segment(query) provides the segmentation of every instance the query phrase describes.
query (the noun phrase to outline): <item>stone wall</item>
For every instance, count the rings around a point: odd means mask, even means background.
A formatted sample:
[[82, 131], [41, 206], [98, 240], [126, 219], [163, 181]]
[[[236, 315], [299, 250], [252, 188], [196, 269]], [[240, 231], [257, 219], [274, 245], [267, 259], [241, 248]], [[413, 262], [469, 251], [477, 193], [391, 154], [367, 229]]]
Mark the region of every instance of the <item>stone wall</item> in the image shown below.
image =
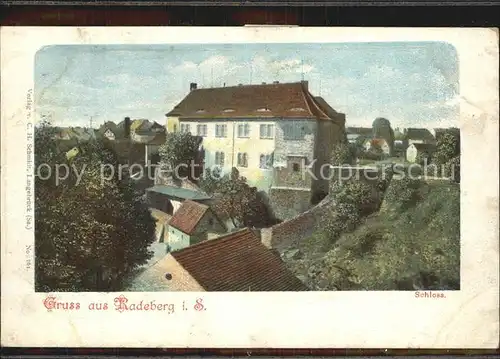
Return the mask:
[[270, 207], [275, 218], [283, 221], [288, 220], [310, 209], [311, 205], [310, 206], [311, 193], [309, 190], [278, 188], [271, 188], [268, 195]]
[[[326, 215], [330, 215], [330, 212], [335, 205], [334, 201], [329, 195], [319, 203], [319, 204], [300, 213], [291, 218], [286, 218], [287, 220], [269, 228], [261, 229], [260, 234], [262, 243], [269, 248], [276, 249], [280, 251], [289, 247], [293, 246], [297, 243], [306, 239], [313, 234], [316, 230], [320, 228]], [[345, 180], [349, 179], [348, 174], [351, 174], [351, 178], [361, 180], [373, 186], [373, 194], [374, 204], [379, 202], [377, 186], [380, 173], [379, 169], [365, 168], [356, 168], [350, 171], [346, 169], [334, 169], [334, 171], [342, 171], [336, 175], [342, 174], [342, 178]], [[282, 213], [290, 214], [293, 207], [294, 198], [290, 193], [281, 198], [280, 206]], [[377, 208], [370, 208], [371, 213], [379, 208], [377, 204]], [[273, 199], [271, 190], [271, 203]]]
[[266, 247], [276, 249], [279, 251], [294, 245], [294, 244], [306, 239], [317, 229], [321, 226], [322, 219], [334, 204], [333, 200], [328, 197], [316, 206], [300, 214], [289, 220], [268, 228], [261, 229], [260, 232], [261, 241]]

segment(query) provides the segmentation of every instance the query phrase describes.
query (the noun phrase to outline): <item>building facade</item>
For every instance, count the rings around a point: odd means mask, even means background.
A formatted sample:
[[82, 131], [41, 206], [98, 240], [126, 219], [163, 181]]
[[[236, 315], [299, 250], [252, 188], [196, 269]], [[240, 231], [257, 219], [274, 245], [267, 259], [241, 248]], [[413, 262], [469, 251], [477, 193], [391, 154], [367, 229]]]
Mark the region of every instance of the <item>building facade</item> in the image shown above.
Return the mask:
[[[227, 174], [232, 167], [236, 167], [241, 175], [247, 178], [249, 184], [269, 193], [272, 188], [306, 188], [312, 191], [328, 191], [328, 183], [318, 177], [321, 166], [328, 162], [334, 144], [345, 137], [345, 115], [337, 112], [320, 97], [314, 97], [308, 90], [307, 81], [295, 83], [250, 85], [217, 88], [197, 89], [195, 84], [191, 84], [191, 91], [174, 109], [167, 114], [167, 129], [174, 131], [188, 132], [203, 138], [203, 148], [205, 152], [204, 168], [221, 167]], [[315, 173], [316, 180], [310, 173]]]
[[227, 230], [224, 225], [217, 217], [213, 211], [206, 205], [187, 200], [182, 203], [181, 207], [177, 210], [169, 222], [168, 229], [168, 244], [171, 251], [176, 251], [209, 239], [209, 234], [224, 234]]

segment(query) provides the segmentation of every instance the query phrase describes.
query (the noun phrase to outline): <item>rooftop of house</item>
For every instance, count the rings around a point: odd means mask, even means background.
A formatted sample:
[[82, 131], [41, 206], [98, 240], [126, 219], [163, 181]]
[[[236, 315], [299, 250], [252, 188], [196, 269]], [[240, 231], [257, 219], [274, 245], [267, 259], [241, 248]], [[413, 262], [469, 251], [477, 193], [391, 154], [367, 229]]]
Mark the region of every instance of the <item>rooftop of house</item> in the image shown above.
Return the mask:
[[415, 143], [410, 146], [414, 146], [417, 150], [418, 151], [434, 151], [436, 148], [437, 147], [433, 144], [419, 143]]
[[424, 128], [407, 128], [405, 132], [405, 135], [406, 139], [411, 140], [434, 140], [434, 136], [432, 134], [428, 129]]
[[382, 138], [372, 138], [370, 141], [371, 145], [377, 145], [382, 146], [387, 145], [387, 143], [386, 139]]
[[55, 134], [56, 138], [61, 139], [71, 139], [82, 140], [84, 141], [94, 137], [95, 135], [95, 130], [91, 128], [81, 127], [55, 127]]
[[165, 195], [169, 197], [182, 199], [189, 200], [208, 200], [212, 198], [205, 193], [200, 191], [191, 190], [191, 189], [162, 185], [156, 185], [146, 190], [157, 193]]
[[192, 89], [184, 99], [169, 112], [166, 116], [176, 116], [182, 118], [203, 119], [226, 118], [305, 118], [326, 120], [339, 119], [331, 117], [338, 113], [322, 99], [314, 97], [309, 91], [307, 81], [292, 83], [275, 83], [255, 85], [244, 85], [225, 87]]
[[248, 228], [213, 239], [205, 241], [172, 253], [171, 254], [180, 265], [207, 291], [303, 291], [307, 290], [304, 284], [288, 270], [284, 262], [262, 244], [257, 236]]
[[149, 133], [156, 131], [161, 132], [165, 132], [165, 127], [159, 124], [155, 121], [144, 120], [135, 128], [135, 132], [138, 134]]
[[185, 200], [180, 207], [174, 214], [169, 222], [169, 226], [173, 227], [179, 230], [188, 235], [191, 235], [202, 218], [209, 209], [207, 205], [202, 204], [189, 200]]
[[[152, 130], [156, 128], [165, 128], [156, 122], [152, 122], [146, 119], [134, 119], [130, 121], [130, 132], [147, 132]], [[118, 123], [112, 122], [113, 121], [108, 121], [101, 125], [97, 132], [102, 135], [108, 130], [114, 133], [115, 137], [120, 137], [124, 136], [125, 132], [125, 120], [123, 120]]]
[[168, 222], [172, 217], [172, 216], [164, 212], [154, 208], [149, 208], [152, 216], [156, 221], [164, 224]]

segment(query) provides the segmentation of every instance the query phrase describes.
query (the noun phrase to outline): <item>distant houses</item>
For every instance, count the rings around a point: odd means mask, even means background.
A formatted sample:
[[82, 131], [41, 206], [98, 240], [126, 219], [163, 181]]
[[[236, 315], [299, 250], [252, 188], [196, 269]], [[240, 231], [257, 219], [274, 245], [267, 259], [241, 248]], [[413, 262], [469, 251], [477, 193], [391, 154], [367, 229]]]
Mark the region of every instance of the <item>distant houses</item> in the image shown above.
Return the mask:
[[408, 146], [414, 143], [430, 143], [435, 144], [436, 140], [436, 139], [433, 135], [429, 129], [423, 128], [408, 128], [404, 129], [404, 139]]
[[368, 139], [372, 138], [373, 137], [373, 133], [372, 128], [356, 127], [347, 127], [346, 130], [347, 138], [348, 142], [353, 144], [356, 143], [358, 144], [363, 143]]
[[391, 153], [391, 148], [386, 140], [382, 138], [372, 138], [374, 139], [369, 139], [365, 142], [365, 146], [364, 146], [366, 151], [372, 151], [379, 152], [384, 155], [389, 156]]
[[165, 127], [155, 122], [143, 119], [131, 120], [128, 116], [125, 119], [117, 124], [113, 122], [106, 122], [96, 131], [97, 135], [110, 141], [122, 157], [128, 158], [132, 163], [155, 164], [159, 162], [158, 152], [160, 147], [166, 140], [166, 131]]
[[116, 123], [109, 121], [100, 126], [98, 129], [79, 127], [55, 127], [55, 139], [59, 142], [59, 146], [62, 151], [70, 151], [68, 157], [74, 156], [78, 151], [75, 147], [92, 139], [98, 138], [107, 139], [121, 160], [132, 164], [136, 163], [146, 165], [149, 163], [156, 164], [159, 162], [158, 152], [160, 147], [166, 140], [166, 128], [156, 122], [152, 122], [148, 120], [132, 120], [127, 116], [123, 121]]
[[152, 266], [133, 279], [127, 289], [131, 291], [219, 291], [223, 292], [236, 291], [307, 291], [308, 289], [287, 267], [278, 255], [263, 245], [258, 236], [248, 229], [243, 229], [172, 252], [166, 255]]
[[430, 130], [426, 128], [396, 128], [394, 131], [394, 142], [392, 148], [392, 152], [390, 146], [385, 139], [378, 138], [374, 138], [371, 133], [369, 128], [355, 127], [347, 127], [347, 137], [349, 142], [353, 144], [361, 145], [364, 152], [361, 156], [368, 155], [377, 151], [386, 156], [402, 157], [411, 162], [415, 161], [418, 154], [427, 156], [431, 156], [435, 149], [438, 139], [447, 131], [460, 131], [456, 128], [438, 128]]

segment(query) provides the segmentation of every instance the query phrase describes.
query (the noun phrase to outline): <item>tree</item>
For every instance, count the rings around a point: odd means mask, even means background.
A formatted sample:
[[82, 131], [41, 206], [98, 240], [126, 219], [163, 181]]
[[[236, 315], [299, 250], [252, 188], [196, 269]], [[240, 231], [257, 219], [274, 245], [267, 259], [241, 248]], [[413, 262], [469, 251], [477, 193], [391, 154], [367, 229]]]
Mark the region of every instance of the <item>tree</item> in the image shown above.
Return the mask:
[[439, 136], [437, 143], [436, 150], [433, 156], [434, 163], [444, 170], [443, 176], [452, 177], [455, 182], [460, 182], [460, 132], [456, 129], [448, 129]]
[[368, 184], [359, 180], [350, 180], [342, 184], [334, 182], [330, 191], [330, 195], [334, 200], [335, 204], [332, 208], [329, 215], [325, 218], [324, 225], [324, 232], [332, 241], [337, 239], [342, 233], [352, 231], [360, 224], [362, 217], [372, 212], [379, 205], [375, 202], [379, 199], [374, 197], [374, 189]]
[[375, 138], [382, 138], [386, 140], [388, 145], [390, 149], [390, 156], [393, 153], [395, 136], [393, 129], [391, 127], [390, 121], [384, 118], [376, 118], [372, 124], [373, 134]]
[[200, 181], [200, 187], [209, 194], [214, 194], [216, 201], [215, 208], [217, 212], [225, 214], [232, 222], [236, 228], [243, 227], [255, 227], [262, 228], [274, 224], [274, 220], [265, 202], [262, 194], [258, 192], [256, 187], [249, 186], [245, 178], [241, 176], [236, 168], [232, 168], [231, 173], [225, 175], [220, 178], [212, 173], [208, 170], [202, 181]]
[[335, 166], [349, 165], [353, 163], [356, 156], [356, 149], [354, 146], [350, 146], [348, 142], [342, 142], [335, 145], [332, 151], [331, 158], [331, 164]]
[[[171, 169], [174, 176], [187, 177], [193, 180], [197, 179], [200, 170], [202, 170], [201, 165], [202, 159], [200, 155], [200, 137], [194, 136], [186, 132], [175, 132], [167, 134], [166, 141], [159, 149], [161, 164], [165, 165]], [[175, 171], [176, 167], [179, 171]]]
[[[57, 164], [71, 166], [68, 177], [60, 183], [56, 183], [52, 175], [45, 180], [37, 176], [35, 182], [35, 248], [36, 260], [35, 283], [36, 291], [98, 291], [119, 290], [123, 279], [128, 273], [146, 262], [153, 254], [147, 249], [154, 240], [155, 222], [140, 195], [133, 186], [126, 173], [121, 178], [117, 169], [118, 161], [116, 154], [101, 142], [93, 141], [80, 145], [78, 154], [68, 161], [63, 152], [57, 151], [57, 143], [50, 135], [52, 128], [45, 124], [35, 130], [35, 167], [55, 170]], [[114, 168], [114, 174], [102, 173], [101, 165]], [[79, 180], [74, 169], [82, 176]]]

